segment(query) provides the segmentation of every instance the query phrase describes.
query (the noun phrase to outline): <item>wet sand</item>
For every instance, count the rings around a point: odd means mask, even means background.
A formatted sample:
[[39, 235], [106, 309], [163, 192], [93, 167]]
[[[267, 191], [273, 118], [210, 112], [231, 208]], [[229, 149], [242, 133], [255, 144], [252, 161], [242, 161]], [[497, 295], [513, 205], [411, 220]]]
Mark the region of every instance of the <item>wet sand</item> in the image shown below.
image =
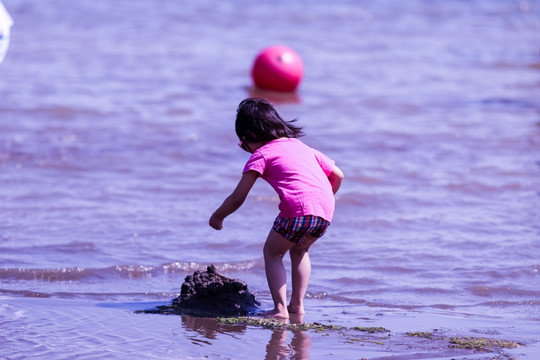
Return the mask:
[[[520, 322], [500, 328], [500, 322], [466, 316], [459, 318], [433, 314], [429, 315], [418, 313], [380, 313], [360, 319], [343, 313], [330, 320], [320, 314], [333, 312], [320, 308], [304, 317], [304, 323], [320, 323], [324, 328], [311, 330], [273, 329], [255, 325], [225, 325], [215, 319], [173, 315], [139, 314], [134, 311], [150, 308], [163, 303], [134, 302], [130, 303], [106, 302], [102, 303], [50, 298], [23, 298], [5, 297], [0, 300], [0, 318], [8, 324], [9, 331], [3, 334], [2, 358], [9, 359], [36, 356], [49, 359], [65, 359], [70, 358], [91, 359], [98, 358], [117, 359], [134, 358], [143, 353], [148, 356], [148, 346], [153, 347], [152, 358], [161, 359], [329, 359], [512, 359], [517, 358], [532, 359], [540, 353], [540, 347], [534, 335], [535, 323]], [[523, 345], [515, 348], [459, 348], [459, 343], [453, 343], [453, 338], [474, 338], [508, 341]], [[17, 326], [17, 322], [39, 324], [35, 327]], [[28, 354], [31, 343], [37, 344]], [[96, 348], [95, 343], [103, 344]]]

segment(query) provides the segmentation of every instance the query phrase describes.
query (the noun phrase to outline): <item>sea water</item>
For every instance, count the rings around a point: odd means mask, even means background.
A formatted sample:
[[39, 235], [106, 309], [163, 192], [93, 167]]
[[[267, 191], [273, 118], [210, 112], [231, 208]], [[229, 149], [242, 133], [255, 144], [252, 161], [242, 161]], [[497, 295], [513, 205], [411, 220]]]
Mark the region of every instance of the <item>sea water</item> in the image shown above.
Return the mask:
[[[127, 312], [120, 324], [138, 319], [132, 310], [168, 301], [178, 294], [184, 277], [213, 263], [223, 275], [243, 279], [266, 307], [272, 306], [265, 279], [262, 246], [277, 212], [278, 198], [265, 181], [258, 181], [243, 207], [226, 219], [220, 233], [208, 227], [208, 218], [235, 186], [248, 155], [236, 146], [234, 120], [237, 103], [245, 97], [261, 94], [252, 88], [249, 71], [256, 54], [268, 45], [281, 44], [294, 48], [304, 62], [305, 76], [295, 96], [270, 94], [284, 119], [297, 118], [307, 135], [301, 140], [331, 156], [346, 175], [337, 197], [335, 217], [328, 233], [310, 251], [313, 269], [306, 306], [310, 320], [353, 324], [363, 319], [382, 324], [385, 315], [401, 314], [428, 328], [466, 318], [502, 333], [510, 327], [532, 337], [540, 318], [540, 16], [539, 1], [272, 1], [131, 1], [3, 0], [14, 21], [8, 53], [0, 68], [0, 296], [0, 322], [4, 338], [0, 358], [40, 355], [61, 358], [62, 350], [98, 358], [118, 338], [143, 359], [156, 355], [156, 339], [146, 334], [140, 322], [127, 333], [106, 324], [118, 308]], [[200, 338], [182, 347], [186, 358], [199, 356]], [[157, 353], [182, 355], [169, 344]], [[65, 340], [51, 341], [50, 331]], [[78, 346], [65, 350], [70, 342]]]

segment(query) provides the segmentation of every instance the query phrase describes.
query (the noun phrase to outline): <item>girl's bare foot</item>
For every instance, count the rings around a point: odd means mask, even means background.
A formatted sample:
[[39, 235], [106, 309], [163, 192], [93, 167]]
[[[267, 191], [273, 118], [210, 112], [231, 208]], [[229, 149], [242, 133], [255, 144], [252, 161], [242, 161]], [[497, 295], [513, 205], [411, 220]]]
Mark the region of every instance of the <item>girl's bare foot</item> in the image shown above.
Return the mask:
[[304, 310], [303, 306], [297, 306], [289, 305], [288, 307], [288, 311], [289, 313], [298, 314], [305, 314], [305, 310]]
[[289, 318], [289, 316], [288, 312], [284, 313], [274, 309], [273, 310], [265, 311], [259, 313], [256, 315], [268, 318], [287, 319]]

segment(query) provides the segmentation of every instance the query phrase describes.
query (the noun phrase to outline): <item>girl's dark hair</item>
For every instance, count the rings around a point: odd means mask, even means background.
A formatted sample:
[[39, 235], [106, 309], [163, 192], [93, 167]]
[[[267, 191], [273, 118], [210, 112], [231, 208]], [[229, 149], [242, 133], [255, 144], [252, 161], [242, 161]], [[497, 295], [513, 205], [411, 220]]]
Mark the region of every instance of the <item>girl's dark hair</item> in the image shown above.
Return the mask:
[[237, 136], [240, 140], [254, 143], [257, 142], [266, 142], [283, 137], [292, 138], [296, 138], [303, 135], [302, 128], [291, 124], [297, 120], [287, 121], [283, 120], [273, 106], [266, 100], [259, 98], [246, 98], [238, 105], [235, 127]]

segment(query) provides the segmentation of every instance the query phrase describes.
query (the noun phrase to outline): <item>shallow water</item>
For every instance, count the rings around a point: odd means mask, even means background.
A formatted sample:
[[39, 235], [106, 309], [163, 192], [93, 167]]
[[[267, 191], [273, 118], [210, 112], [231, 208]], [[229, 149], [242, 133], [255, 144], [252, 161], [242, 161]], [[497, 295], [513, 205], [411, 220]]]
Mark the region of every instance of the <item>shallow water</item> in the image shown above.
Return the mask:
[[[225, 275], [243, 279], [266, 307], [270, 305], [262, 257], [262, 244], [277, 212], [277, 198], [267, 183], [257, 183], [245, 205], [227, 220], [221, 233], [207, 226], [208, 217], [235, 185], [248, 155], [236, 146], [233, 120], [238, 102], [252, 93], [249, 69], [258, 50], [279, 42], [294, 48], [304, 60], [305, 76], [296, 96], [281, 96], [275, 104], [284, 118], [298, 118], [307, 133], [303, 140], [334, 158], [347, 177], [337, 197], [336, 216], [329, 232], [312, 249], [313, 272], [307, 302], [309, 320], [347, 323], [359, 321], [383, 322], [384, 315], [408, 314], [415, 319], [433, 317], [433, 325], [413, 320], [419, 327], [441, 327], [441, 319], [468, 319], [463, 328], [489, 320], [489, 326], [504, 336], [510, 327], [520, 329], [533, 349], [539, 340], [531, 330], [540, 320], [540, 214], [539, 209], [540, 185], [540, 3], [536, 1], [429, 1], [327, 2], [299, 1], [224, 2], [198, 1], [44, 1], [3, 0], [14, 21], [10, 49], [0, 68], [0, 290], [0, 323], [8, 335], [29, 327], [54, 329], [65, 337], [85, 344], [80, 352], [97, 358], [107, 341], [99, 337], [87, 342], [70, 322], [83, 303], [124, 304], [166, 302], [179, 292], [183, 277], [212, 263]], [[38, 315], [9, 320], [10, 314], [27, 311], [22, 297], [42, 297], [63, 305], [64, 317], [44, 306]], [[1, 356], [32, 356], [50, 340], [16, 340], [18, 350]], [[196, 341], [202, 352], [184, 351], [186, 358], [229, 355]], [[148, 338], [132, 352], [148, 359], [156, 344]], [[128, 343], [144, 337], [140, 328], [121, 336]]]

